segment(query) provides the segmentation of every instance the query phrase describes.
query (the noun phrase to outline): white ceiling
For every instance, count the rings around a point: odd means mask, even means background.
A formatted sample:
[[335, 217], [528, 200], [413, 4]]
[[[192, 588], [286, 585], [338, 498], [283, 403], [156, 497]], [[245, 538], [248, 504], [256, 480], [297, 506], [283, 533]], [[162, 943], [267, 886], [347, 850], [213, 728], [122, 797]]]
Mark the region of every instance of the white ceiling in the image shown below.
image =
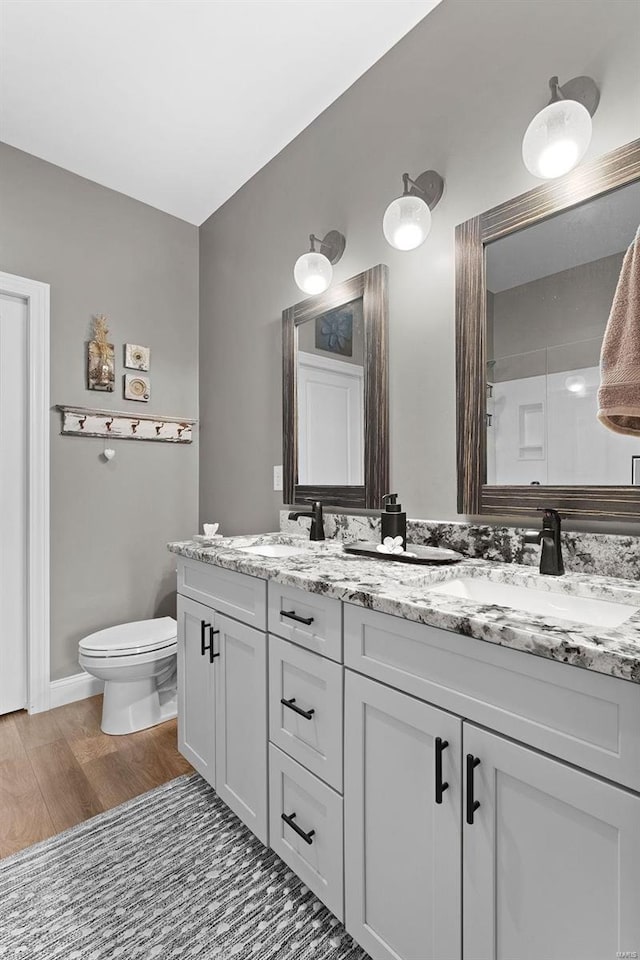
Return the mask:
[[198, 225], [289, 142], [433, 8], [439, 0], [103, 0], [2, 0], [0, 39], [0, 140]]

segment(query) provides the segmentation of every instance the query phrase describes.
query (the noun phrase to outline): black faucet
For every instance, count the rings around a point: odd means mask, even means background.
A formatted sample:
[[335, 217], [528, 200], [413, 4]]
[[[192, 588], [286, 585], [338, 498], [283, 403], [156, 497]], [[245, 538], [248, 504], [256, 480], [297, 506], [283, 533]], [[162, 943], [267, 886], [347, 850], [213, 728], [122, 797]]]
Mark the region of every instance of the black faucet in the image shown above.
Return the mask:
[[557, 576], [564, 574], [564, 566], [561, 547], [561, 516], [555, 509], [547, 508], [539, 508], [543, 511], [542, 531], [526, 531], [524, 535], [524, 543], [541, 543], [540, 574]]
[[308, 500], [312, 505], [312, 510], [303, 512], [292, 512], [288, 515], [290, 520], [297, 520], [301, 517], [310, 517], [311, 521], [310, 534], [309, 539], [312, 541], [321, 541], [325, 539], [323, 519], [323, 506], [321, 501]]

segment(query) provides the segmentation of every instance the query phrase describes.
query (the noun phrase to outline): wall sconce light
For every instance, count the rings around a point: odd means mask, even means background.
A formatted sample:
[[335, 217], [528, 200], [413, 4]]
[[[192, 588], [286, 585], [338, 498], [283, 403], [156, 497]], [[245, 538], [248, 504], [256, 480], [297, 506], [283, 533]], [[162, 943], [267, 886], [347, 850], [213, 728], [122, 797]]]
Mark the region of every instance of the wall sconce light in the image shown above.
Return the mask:
[[536, 114], [530, 123], [523, 138], [522, 153], [524, 163], [529, 172], [541, 179], [552, 179], [567, 173], [579, 163], [589, 146], [592, 134], [592, 119], [599, 102], [599, 90], [593, 79], [583, 76], [572, 79], [560, 88], [557, 76], [550, 78], [551, 99], [548, 105]]
[[[294, 278], [297, 285], [301, 290], [310, 295], [316, 295], [325, 291], [330, 285], [333, 274], [332, 264], [337, 263], [342, 257], [346, 244], [345, 236], [337, 231], [332, 230], [321, 240], [313, 234], [310, 235], [310, 251], [300, 256], [294, 265]], [[320, 247], [319, 251], [315, 250], [317, 243]]]
[[414, 181], [406, 172], [402, 176], [404, 188], [402, 196], [391, 202], [385, 212], [383, 219], [383, 232], [388, 243], [396, 249], [407, 251], [419, 247], [426, 239], [430, 231], [432, 218], [431, 213], [441, 198], [444, 187], [444, 180], [436, 171], [430, 170], [420, 174]]

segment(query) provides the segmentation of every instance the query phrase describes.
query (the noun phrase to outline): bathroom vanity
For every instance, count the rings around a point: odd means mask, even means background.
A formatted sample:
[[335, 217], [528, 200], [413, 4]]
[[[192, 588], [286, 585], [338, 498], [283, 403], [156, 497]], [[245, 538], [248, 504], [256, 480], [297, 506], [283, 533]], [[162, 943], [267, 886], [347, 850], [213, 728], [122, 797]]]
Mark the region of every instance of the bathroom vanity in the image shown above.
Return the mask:
[[178, 556], [179, 748], [263, 843], [268, 843], [333, 912], [374, 960], [578, 960], [603, 960], [619, 951], [640, 951], [640, 589], [628, 581], [574, 574], [561, 578], [540, 578], [531, 568], [472, 560], [447, 568], [414, 568], [346, 556], [340, 543], [311, 544], [297, 537], [229, 538], [208, 549], [190, 541], [169, 546]]

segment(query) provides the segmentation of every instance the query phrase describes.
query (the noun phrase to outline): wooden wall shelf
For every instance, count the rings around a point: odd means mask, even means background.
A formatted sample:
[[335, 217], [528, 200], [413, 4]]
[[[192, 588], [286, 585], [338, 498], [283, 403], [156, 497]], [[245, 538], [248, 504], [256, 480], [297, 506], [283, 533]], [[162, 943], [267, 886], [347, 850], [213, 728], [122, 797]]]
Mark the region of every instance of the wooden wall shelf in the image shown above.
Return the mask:
[[62, 414], [62, 435], [111, 439], [141, 440], [177, 443], [192, 443], [192, 427], [198, 422], [194, 419], [154, 415], [147, 413], [133, 413], [121, 411], [85, 408], [58, 404], [57, 408]]

